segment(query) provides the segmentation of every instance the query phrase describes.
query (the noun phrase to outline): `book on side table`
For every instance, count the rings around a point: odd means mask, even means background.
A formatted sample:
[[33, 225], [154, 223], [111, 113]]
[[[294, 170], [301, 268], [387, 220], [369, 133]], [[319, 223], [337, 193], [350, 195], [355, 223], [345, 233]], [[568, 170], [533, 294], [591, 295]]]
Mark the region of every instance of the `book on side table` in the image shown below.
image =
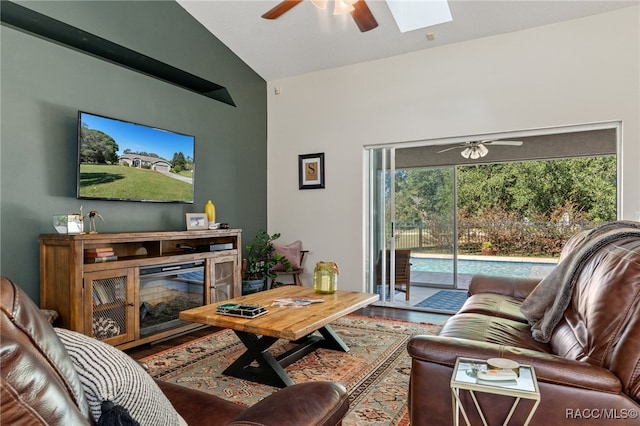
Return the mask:
[[533, 366], [525, 365], [519, 365], [517, 371], [490, 368], [486, 360], [457, 358], [450, 384], [452, 396], [454, 419], [454, 425], [458, 424], [459, 417], [461, 413], [466, 423], [470, 425], [469, 418], [460, 398], [461, 391], [466, 390], [472, 395], [475, 406], [485, 425], [486, 423], [482, 409], [473, 392], [480, 392], [506, 396], [515, 397], [512, 407], [505, 420], [504, 424], [508, 424], [517, 406], [521, 399], [526, 399], [534, 401], [524, 425], [528, 424], [536, 410], [540, 400], [540, 395], [537, 380]]

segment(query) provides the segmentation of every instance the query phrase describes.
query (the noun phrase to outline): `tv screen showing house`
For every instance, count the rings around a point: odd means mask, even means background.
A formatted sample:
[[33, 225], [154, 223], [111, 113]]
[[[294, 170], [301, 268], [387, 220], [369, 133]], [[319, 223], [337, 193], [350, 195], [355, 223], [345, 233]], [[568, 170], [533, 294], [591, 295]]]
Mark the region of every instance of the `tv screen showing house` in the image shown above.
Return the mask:
[[193, 203], [195, 163], [194, 152], [195, 138], [188, 135], [135, 123], [79, 111], [78, 116], [78, 164], [77, 197], [83, 199], [160, 202]]

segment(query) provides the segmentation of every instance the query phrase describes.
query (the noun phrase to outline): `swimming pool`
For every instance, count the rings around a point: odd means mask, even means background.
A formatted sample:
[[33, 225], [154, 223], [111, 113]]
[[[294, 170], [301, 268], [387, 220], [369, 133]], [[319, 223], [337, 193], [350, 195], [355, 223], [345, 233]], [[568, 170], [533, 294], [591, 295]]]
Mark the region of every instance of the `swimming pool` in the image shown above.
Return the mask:
[[[495, 260], [468, 259], [458, 259], [458, 274], [465, 274], [472, 275], [479, 274], [503, 276], [518, 277], [537, 277], [542, 278], [546, 276], [556, 265], [552, 263], [509, 261]], [[411, 257], [411, 271], [420, 272], [453, 273], [453, 263], [452, 259], [417, 257]]]

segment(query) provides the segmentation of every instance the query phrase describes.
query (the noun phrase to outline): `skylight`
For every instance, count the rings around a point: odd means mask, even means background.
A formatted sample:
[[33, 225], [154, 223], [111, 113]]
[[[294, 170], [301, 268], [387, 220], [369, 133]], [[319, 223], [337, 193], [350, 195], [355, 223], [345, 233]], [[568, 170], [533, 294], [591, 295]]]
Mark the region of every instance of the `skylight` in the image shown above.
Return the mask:
[[446, 22], [452, 21], [451, 13], [448, 5], [447, 0], [429, 0], [425, 1], [411, 0], [386, 0], [399, 29], [402, 33], [431, 26]]

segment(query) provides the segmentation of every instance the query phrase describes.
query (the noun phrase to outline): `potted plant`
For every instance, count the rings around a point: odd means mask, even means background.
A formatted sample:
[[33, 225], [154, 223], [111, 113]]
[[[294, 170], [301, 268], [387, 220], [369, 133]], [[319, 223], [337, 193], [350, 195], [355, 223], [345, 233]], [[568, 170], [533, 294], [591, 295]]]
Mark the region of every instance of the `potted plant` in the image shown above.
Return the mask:
[[481, 250], [481, 254], [484, 255], [495, 255], [496, 251], [493, 247], [491, 242], [490, 241], [486, 241], [482, 243]]
[[292, 268], [288, 259], [276, 251], [272, 242], [280, 237], [279, 233], [270, 235], [264, 230], [259, 230], [256, 235], [254, 241], [246, 247], [247, 252], [242, 264], [242, 293], [245, 294], [257, 292], [265, 289], [268, 279], [274, 280], [278, 275], [272, 270], [280, 261], [284, 266], [286, 270], [291, 272]]

